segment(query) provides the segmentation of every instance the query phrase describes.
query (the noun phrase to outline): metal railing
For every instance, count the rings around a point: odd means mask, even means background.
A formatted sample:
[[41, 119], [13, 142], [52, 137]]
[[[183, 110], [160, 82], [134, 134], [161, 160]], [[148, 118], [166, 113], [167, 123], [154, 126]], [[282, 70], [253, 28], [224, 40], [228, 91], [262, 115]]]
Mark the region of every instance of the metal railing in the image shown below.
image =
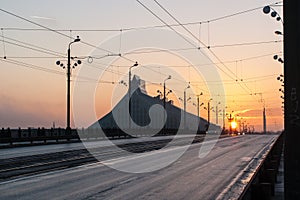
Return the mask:
[[277, 175], [280, 163], [284, 142], [284, 131], [277, 139], [271, 148], [268, 154], [256, 169], [253, 175], [247, 185], [244, 189], [239, 198], [239, 200], [270, 200], [274, 197], [275, 193], [275, 184], [277, 180]]

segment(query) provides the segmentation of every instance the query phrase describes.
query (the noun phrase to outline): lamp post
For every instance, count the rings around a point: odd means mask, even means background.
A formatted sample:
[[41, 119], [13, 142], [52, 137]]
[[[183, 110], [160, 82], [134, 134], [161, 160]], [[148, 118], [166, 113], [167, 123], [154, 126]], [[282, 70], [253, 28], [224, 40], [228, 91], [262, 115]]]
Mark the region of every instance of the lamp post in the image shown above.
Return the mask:
[[165, 84], [166, 81], [171, 79], [171, 75], [170, 75], [164, 80], [163, 85], [163, 100], [164, 110], [166, 106], [166, 82]]
[[263, 103], [263, 115], [262, 113], [263, 117], [263, 133], [266, 134], [266, 112], [265, 105], [265, 101], [262, 96], [264, 94], [260, 93], [253, 93], [256, 95], [260, 95], [260, 102]]
[[218, 106], [220, 103], [221, 102], [217, 102], [216, 107], [216, 125], [218, 125], [218, 112], [219, 114]]
[[[78, 35], [77, 38], [73, 41], [69, 43], [67, 53], [68, 58], [67, 63], [67, 120], [66, 133], [69, 134], [71, 133], [70, 118], [70, 107], [71, 103], [70, 94], [70, 86], [71, 68], [71, 44], [78, 42], [80, 42], [80, 39]], [[57, 61], [56, 64], [64, 68], [65, 68], [63, 64], [59, 61]], [[81, 61], [79, 60], [73, 65], [77, 66], [77, 64], [81, 64]], [[74, 66], [73, 67], [74, 69]]]
[[222, 113], [223, 121], [223, 131], [225, 131], [225, 113], [226, 111], [225, 110], [226, 106], [223, 110], [223, 115]]
[[128, 128], [131, 129], [131, 109], [132, 107], [130, 99], [132, 94], [131, 87], [131, 70], [133, 67], [137, 67], [138, 66], [138, 62], [135, 62], [135, 64], [129, 67], [129, 74], [128, 89], [128, 95], [129, 111], [129, 119], [128, 119], [129, 121]]
[[[202, 92], [198, 95], [197, 96], [197, 114], [198, 118], [200, 118], [200, 106], [203, 105], [203, 104], [200, 105], [200, 96], [204, 94]], [[200, 120], [201, 119], [199, 119], [199, 120]]]
[[184, 90], [184, 129], [186, 129], [186, 90], [190, 88], [190, 85], [188, 85]]
[[230, 116], [226, 118], [228, 118], [229, 126], [229, 133], [231, 136], [232, 132], [232, 123], [234, 119], [234, 115], [233, 117], [232, 114], [234, 111], [231, 111], [233, 112], [228, 115]]
[[210, 106], [210, 101], [214, 100], [211, 98], [208, 102], [208, 108], [207, 106], [208, 114], [208, 125], [207, 130], [209, 128], [210, 122], [210, 109], [211, 111]]
[[[170, 75], [164, 80], [163, 85], [163, 101], [164, 113], [163, 117], [164, 117], [163, 119], [165, 123], [166, 120], [165, 112], [166, 108], [166, 81], [171, 79], [171, 75]], [[165, 132], [165, 130], [166, 122], [163, 128], [163, 135]]]

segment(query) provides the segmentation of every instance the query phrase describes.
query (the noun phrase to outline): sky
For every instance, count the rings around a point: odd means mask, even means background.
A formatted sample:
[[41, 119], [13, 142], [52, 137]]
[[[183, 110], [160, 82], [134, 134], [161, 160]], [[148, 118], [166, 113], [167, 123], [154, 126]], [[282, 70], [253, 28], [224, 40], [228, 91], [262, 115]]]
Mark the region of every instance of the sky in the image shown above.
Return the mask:
[[[283, 45], [282, 36], [273, 34], [277, 30], [282, 31], [282, 24], [263, 12], [261, 7], [278, 2], [269, 0], [218, 0], [206, 1], [202, 0], [174, 1], [161, 0], [157, 1], [143, 0], [138, 1], [130, 0], [114, 0], [106, 1], [86, 0], [46, 1], [30, 0], [26, 1], [14, 0], [1, 0], [0, 23], [1, 32], [0, 53], [1, 79], [0, 92], [0, 127], [51, 127], [54, 121], [56, 126], [65, 127], [66, 121], [66, 71], [55, 64], [58, 59], [66, 65], [66, 60], [68, 44], [78, 35], [82, 41], [71, 45], [71, 55], [81, 60], [82, 64], [72, 70], [72, 90], [74, 105], [72, 109], [74, 113], [72, 127], [86, 127], [107, 113], [127, 91], [127, 86], [118, 83], [122, 81], [128, 83], [128, 69], [137, 61], [140, 66], [132, 68], [132, 72], [145, 81], [149, 95], [156, 96], [158, 90], [162, 90], [162, 83], [168, 75], [172, 75], [172, 79], [166, 81], [167, 88], [173, 91], [168, 98], [174, 101], [176, 106], [182, 107], [183, 92], [190, 82], [191, 88], [186, 90], [187, 96], [191, 98], [187, 103], [187, 111], [196, 114], [197, 110], [195, 106], [197, 95], [201, 93], [200, 100], [204, 104], [200, 109], [201, 117], [207, 118], [207, 105], [210, 99], [211, 107], [220, 111], [233, 114], [237, 120], [253, 127], [258, 131], [262, 131], [262, 108], [266, 107], [268, 131], [278, 131], [283, 129], [282, 101], [279, 89], [282, 83], [276, 79], [283, 71], [283, 65], [272, 58], [275, 54], [282, 57]], [[165, 24], [171, 25], [179, 22], [188, 24], [183, 26], [172, 26], [156, 27]], [[272, 6], [278, 13], [282, 17], [282, 6]], [[212, 122], [216, 121], [215, 112], [212, 111]], [[90, 108], [95, 115], [87, 114]], [[222, 115], [217, 120], [222, 123]]]

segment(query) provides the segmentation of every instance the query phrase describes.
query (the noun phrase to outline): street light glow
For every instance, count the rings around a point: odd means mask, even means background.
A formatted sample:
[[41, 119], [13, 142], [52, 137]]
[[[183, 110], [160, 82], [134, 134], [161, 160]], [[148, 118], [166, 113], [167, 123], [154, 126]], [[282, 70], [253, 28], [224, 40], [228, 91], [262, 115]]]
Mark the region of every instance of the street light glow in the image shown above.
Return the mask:
[[237, 127], [237, 122], [233, 121], [231, 123], [231, 127], [232, 129], [236, 129]]

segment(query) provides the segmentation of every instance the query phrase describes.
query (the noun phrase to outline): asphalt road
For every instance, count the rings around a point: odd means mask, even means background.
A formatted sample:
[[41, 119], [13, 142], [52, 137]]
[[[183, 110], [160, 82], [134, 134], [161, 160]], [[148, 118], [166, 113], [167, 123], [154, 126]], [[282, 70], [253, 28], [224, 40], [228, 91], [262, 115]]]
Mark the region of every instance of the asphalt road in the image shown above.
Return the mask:
[[232, 182], [257, 155], [262, 149], [270, 144], [277, 136], [275, 135], [247, 135], [243, 136], [220, 139], [210, 153], [202, 158], [199, 158], [199, 149], [202, 144], [193, 144], [184, 154], [184, 155], [168, 166], [156, 171], [145, 173], [128, 173], [119, 171], [111, 168], [137, 169], [142, 166], [145, 171], [150, 171], [160, 164], [167, 163], [172, 156], [183, 147], [171, 147], [163, 152], [162, 156], [157, 156], [160, 151], [153, 151], [145, 155], [135, 154], [130, 156], [109, 160], [99, 163], [84, 165], [72, 168], [19, 178], [11, 180], [0, 182], [0, 199], [110, 199], [216, 199]]
[[[80, 142], [75, 142], [77, 143], [56, 144], [46, 145], [28, 146], [24, 147], [8, 148], [0, 149], [0, 159], [14, 158], [17, 157], [28, 156], [59, 152], [76, 150], [85, 149], [85, 148], [84, 144]], [[113, 141], [115, 142], [113, 143], [123, 145], [121, 144], [135, 143], [148, 141], [154, 141], [166, 139], [171, 139], [174, 137], [172, 136], [159, 136], [157, 137], [143, 137], [128, 139], [118, 139]], [[85, 143], [89, 148], [106, 147], [111, 146], [111, 143], [106, 140], [108, 139], [104, 140], [100, 140], [92, 141], [94, 140], [89, 141], [85, 141]], [[194, 137], [194, 135], [183, 135], [178, 138], [181, 138]]]

